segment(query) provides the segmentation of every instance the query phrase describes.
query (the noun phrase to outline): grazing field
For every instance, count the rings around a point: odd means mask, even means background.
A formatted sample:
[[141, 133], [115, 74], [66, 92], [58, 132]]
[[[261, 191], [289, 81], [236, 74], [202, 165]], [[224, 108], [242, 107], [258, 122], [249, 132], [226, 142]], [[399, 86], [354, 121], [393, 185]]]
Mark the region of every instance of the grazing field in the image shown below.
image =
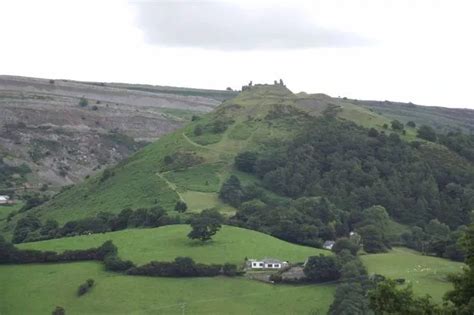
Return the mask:
[[392, 278], [404, 278], [407, 282], [412, 284], [415, 293], [422, 295], [430, 294], [436, 302], [441, 302], [444, 294], [453, 287], [446, 279], [447, 274], [461, 271], [463, 264], [444, 259], [428, 256], [424, 256], [414, 251], [404, 248], [395, 248], [391, 251], [383, 254], [374, 254], [361, 256], [361, 258], [371, 274], [376, 273]]
[[23, 205], [23, 203], [18, 203], [14, 205], [0, 205], [0, 221], [5, 220], [6, 220], [8, 216], [11, 212], [19, 210]]
[[29, 243], [19, 244], [18, 248], [62, 251], [68, 249], [83, 249], [98, 246], [108, 240], [112, 240], [119, 250], [119, 256], [139, 264], [148, 262], [152, 260], [170, 261], [179, 256], [188, 256], [201, 263], [223, 263], [228, 262], [238, 264], [243, 264], [245, 258], [260, 258], [269, 257], [296, 262], [302, 262], [309, 256], [331, 252], [323, 250], [293, 244], [283, 241], [262, 233], [236, 227], [224, 226], [221, 231], [217, 233], [213, 240], [208, 243], [203, 244], [199, 241], [192, 241], [187, 238], [187, 234], [191, 229], [186, 225], [172, 225], [151, 229], [132, 229], [102, 234], [96, 234]]
[[[325, 314], [332, 300], [335, 286], [321, 285], [296, 286], [267, 284], [243, 278], [228, 278], [224, 277], [208, 278], [157, 278], [120, 275], [103, 271], [101, 264], [92, 262], [62, 264], [0, 266], [0, 284], [8, 283], [8, 286], [0, 286], [0, 313], [5, 315], [14, 314], [49, 314], [58, 305], [64, 307], [68, 315], [79, 314], [252, 314], [308, 314], [316, 311], [320, 314]], [[91, 291], [79, 298], [76, 294], [78, 286], [89, 278], [95, 279], [95, 284]]]

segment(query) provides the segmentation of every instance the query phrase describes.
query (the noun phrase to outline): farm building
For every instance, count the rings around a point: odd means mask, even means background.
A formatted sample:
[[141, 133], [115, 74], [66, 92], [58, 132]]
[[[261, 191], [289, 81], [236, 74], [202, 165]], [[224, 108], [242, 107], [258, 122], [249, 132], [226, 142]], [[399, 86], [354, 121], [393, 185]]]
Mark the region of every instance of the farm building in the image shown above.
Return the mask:
[[0, 204], [7, 204], [11, 203], [10, 198], [9, 196], [5, 195], [0, 195]]
[[261, 260], [251, 259], [247, 260], [247, 267], [253, 269], [280, 269], [284, 267], [288, 266], [288, 262], [279, 260], [277, 259], [269, 258], [265, 258]]
[[332, 250], [333, 247], [335, 243], [335, 241], [325, 241], [323, 245], [324, 250], [325, 249]]

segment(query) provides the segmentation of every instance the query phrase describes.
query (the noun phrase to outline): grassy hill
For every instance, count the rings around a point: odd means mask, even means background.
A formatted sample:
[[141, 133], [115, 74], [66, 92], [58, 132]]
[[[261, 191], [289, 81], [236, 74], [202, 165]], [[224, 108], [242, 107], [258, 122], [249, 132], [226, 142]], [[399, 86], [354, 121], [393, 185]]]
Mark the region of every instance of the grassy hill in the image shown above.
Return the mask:
[[62, 251], [68, 249], [84, 249], [99, 246], [110, 238], [119, 249], [119, 253], [122, 258], [130, 260], [138, 264], [146, 263], [152, 260], [170, 261], [179, 256], [188, 256], [201, 263], [228, 263], [243, 264], [245, 258], [257, 258], [272, 257], [287, 260], [293, 262], [302, 262], [309, 256], [330, 253], [327, 251], [288, 243], [265, 234], [245, 229], [225, 225], [208, 244], [189, 240], [186, 235], [191, 229], [186, 225], [172, 225], [150, 229], [132, 229], [102, 234], [95, 234], [30, 243], [18, 244], [21, 249], [33, 249]]
[[361, 259], [368, 269], [369, 273], [381, 274], [394, 279], [401, 278], [406, 279], [407, 282], [413, 285], [414, 292], [420, 295], [430, 294], [436, 302], [442, 302], [442, 298], [445, 293], [452, 288], [452, 284], [446, 280], [446, 276], [451, 273], [459, 272], [463, 268], [464, 264], [430, 256], [424, 256], [417, 252], [404, 248], [395, 248], [389, 252], [381, 254], [374, 254], [361, 256]]
[[[0, 285], [0, 314], [49, 314], [56, 305], [64, 306], [68, 314], [174, 314], [181, 313], [181, 305], [185, 304], [186, 313], [267, 314], [287, 314], [291, 313], [306, 314], [316, 310], [325, 313], [330, 305], [335, 285], [318, 285], [298, 286], [282, 285], [276, 286], [262, 283], [244, 278], [197, 278], [189, 279], [136, 277], [120, 275], [104, 271], [101, 263], [88, 263], [0, 266], [0, 283], [9, 283], [8, 287]], [[178, 225], [153, 229], [131, 230], [101, 234], [22, 244], [21, 248], [48, 250], [80, 249], [98, 245], [105, 240], [112, 239], [119, 249], [120, 256], [138, 263], [144, 263], [151, 260], [171, 260], [178, 256], [189, 256], [199, 262], [208, 263], [221, 263], [226, 262], [243, 263], [245, 257], [274, 257], [296, 261], [303, 261], [306, 257], [327, 251], [291, 244], [261, 233], [233, 227], [225, 226], [209, 244], [200, 244], [187, 239], [188, 226]], [[77, 287], [88, 278], [93, 278], [97, 284], [90, 293], [80, 298], [76, 296]], [[27, 298], [29, 303], [22, 303]]]

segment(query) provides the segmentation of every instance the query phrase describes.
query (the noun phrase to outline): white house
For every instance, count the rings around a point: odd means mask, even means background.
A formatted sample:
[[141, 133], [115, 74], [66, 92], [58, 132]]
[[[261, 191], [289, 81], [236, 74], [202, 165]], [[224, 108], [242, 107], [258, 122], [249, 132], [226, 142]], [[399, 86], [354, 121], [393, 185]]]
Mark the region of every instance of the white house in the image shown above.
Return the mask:
[[325, 241], [323, 244], [323, 248], [330, 250], [332, 250], [333, 247], [335, 243], [335, 241], [327, 240], [329, 241]]
[[280, 269], [284, 267], [288, 266], [288, 262], [270, 258], [265, 258], [261, 260], [251, 259], [250, 258], [247, 262], [247, 267], [248, 267], [252, 269]]
[[5, 195], [0, 195], [0, 204], [7, 204], [11, 201], [8, 200], [10, 199], [9, 196]]

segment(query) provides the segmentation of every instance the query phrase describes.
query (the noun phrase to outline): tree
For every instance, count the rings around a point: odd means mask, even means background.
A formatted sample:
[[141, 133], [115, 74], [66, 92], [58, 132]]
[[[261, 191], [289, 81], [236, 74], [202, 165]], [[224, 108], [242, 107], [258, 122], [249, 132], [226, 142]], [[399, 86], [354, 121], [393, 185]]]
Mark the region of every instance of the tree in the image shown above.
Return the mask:
[[412, 121], [409, 121], [407, 124], [407, 126], [412, 128], [416, 128], [416, 123]]
[[465, 256], [465, 262], [467, 266], [461, 273], [453, 275], [448, 279], [453, 283], [454, 289], [445, 295], [445, 300], [452, 302], [456, 307], [459, 314], [474, 314], [474, 224], [471, 224], [465, 232], [460, 242], [464, 250]]
[[223, 184], [219, 192], [219, 198], [233, 206], [237, 207], [241, 204], [243, 197], [243, 193], [240, 181], [235, 175], [231, 175], [229, 179]]
[[202, 242], [206, 241], [211, 240], [214, 235], [220, 230], [223, 219], [222, 215], [215, 209], [206, 209], [199, 214], [192, 217], [190, 223], [192, 230], [188, 233], [188, 238], [193, 239], [198, 239], [202, 241]]
[[334, 300], [329, 309], [328, 314], [333, 315], [342, 315], [365, 314], [369, 314], [370, 312], [368, 304], [363, 287], [358, 283], [343, 283], [338, 285], [334, 296]]
[[181, 213], [185, 212], [187, 209], [188, 208], [186, 203], [185, 202], [180, 200], [179, 202], [178, 200], [175, 206], [174, 210]]
[[401, 122], [397, 120], [393, 120], [391, 123], [391, 126], [393, 130], [398, 130], [400, 131], [404, 129], [404, 126], [402, 122], [401, 124]]
[[435, 142], [437, 138], [436, 134], [433, 128], [430, 127], [425, 125], [423, 125], [418, 129], [417, 133], [417, 137], [428, 141]]
[[305, 265], [304, 269], [304, 273], [307, 278], [312, 281], [317, 282], [324, 282], [336, 280], [340, 277], [340, 273], [338, 269], [335, 257], [331, 256], [325, 256], [321, 254], [318, 256], [313, 256], [309, 257]]
[[369, 133], [368, 131], [368, 136], [371, 137], [378, 137], [379, 133], [375, 128], [370, 128]]
[[364, 250], [369, 253], [373, 253], [386, 252], [387, 249], [384, 243], [383, 233], [382, 233], [381, 229], [373, 225], [367, 225], [363, 227], [358, 229], [358, 231], [361, 235]]
[[411, 286], [403, 287], [405, 288], [398, 289], [395, 281], [391, 280], [386, 280], [378, 283], [375, 289], [369, 292], [369, 305], [371, 310], [376, 314], [405, 314], [409, 315], [428, 314], [442, 314], [441, 308], [432, 302], [429, 296], [421, 297], [416, 297], [414, 294]]
[[255, 165], [258, 157], [256, 153], [247, 151], [239, 154], [235, 157], [235, 165], [237, 169], [241, 171], [250, 173], [254, 173], [255, 169]]
[[86, 98], [82, 97], [79, 102], [79, 106], [81, 107], [85, 107], [88, 106], [88, 100]]
[[356, 255], [359, 249], [359, 245], [355, 243], [351, 240], [348, 238], [339, 238], [341, 239], [337, 239], [332, 249], [332, 251], [336, 253], [340, 253], [343, 249], [349, 250], [352, 255]]

